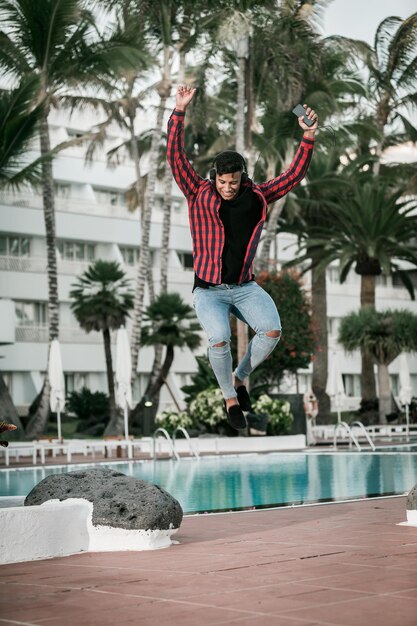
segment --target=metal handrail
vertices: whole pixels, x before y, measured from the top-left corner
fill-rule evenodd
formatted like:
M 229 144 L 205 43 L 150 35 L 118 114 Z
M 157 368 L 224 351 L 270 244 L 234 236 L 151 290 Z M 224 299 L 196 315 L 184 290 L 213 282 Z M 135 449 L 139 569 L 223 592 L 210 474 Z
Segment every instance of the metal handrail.
M 349 426 L 345 421 L 341 421 L 335 426 L 334 435 L 334 440 L 333 444 L 336 449 L 337 447 L 337 431 L 339 427 L 344 427 L 349 436 L 351 440 L 355 445 L 360 452 L 361 450 L 361 446 L 352 432 Z
M 173 455 L 175 456 L 176 460 L 180 460 L 180 458 L 178 454 L 175 449 L 175 447 L 171 438 L 168 432 L 164 428 L 160 427 L 154 432 L 153 437 L 153 458 L 155 458 L 155 454 L 156 440 L 158 434 L 162 434 L 167 440 L 171 449 Z
M 367 440 L 371 447 L 372 451 L 376 451 L 376 447 L 371 438 L 363 423 L 358 420 L 351 423 L 351 427 L 356 426 L 358 426 L 364 434 Z
M 177 432 L 182 432 L 187 440 L 188 442 L 189 447 L 191 455 L 193 455 L 197 458 L 199 458 L 199 454 L 192 444 L 191 439 L 187 431 L 184 427 L 179 426 L 174 430 L 172 439 L 173 441 L 174 447 L 175 449 L 175 445 Z

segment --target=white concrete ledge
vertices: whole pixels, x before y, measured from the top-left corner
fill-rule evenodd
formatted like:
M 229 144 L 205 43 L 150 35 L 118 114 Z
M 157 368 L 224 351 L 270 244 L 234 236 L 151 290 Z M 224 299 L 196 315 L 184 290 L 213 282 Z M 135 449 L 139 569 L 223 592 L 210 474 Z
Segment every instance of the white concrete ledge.
M 221 437 L 217 436 L 209 437 L 198 437 L 190 439 L 192 447 L 201 454 L 205 453 L 210 454 L 222 454 L 242 452 L 252 453 L 261 452 L 274 452 L 288 450 L 302 450 L 306 448 L 306 437 L 303 433 L 298 435 L 273 436 L 229 437 Z M 162 437 L 156 438 L 156 453 L 170 453 L 171 450 L 168 441 Z M 190 453 L 190 444 L 186 439 L 180 438 L 175 440 L 175 448 L 178 453 Z
M 93 504 L 85 499 L 51 500 L 39 506 L 21 506 L 21 497 L 15 501 L 17 505 L 0 509 L 0 564 L 11 563 L 64 556 L 84 551 L 106 551 L 147 550 L 163 548 L 172 544 L 171 537 L 179 529 L 159 530 L 129 530 L 104 526 L 93 526 L 92 521 Z
M 407 509 L 407 523 L 414 526 L 417 526 L 417 510 L 411 510 Z

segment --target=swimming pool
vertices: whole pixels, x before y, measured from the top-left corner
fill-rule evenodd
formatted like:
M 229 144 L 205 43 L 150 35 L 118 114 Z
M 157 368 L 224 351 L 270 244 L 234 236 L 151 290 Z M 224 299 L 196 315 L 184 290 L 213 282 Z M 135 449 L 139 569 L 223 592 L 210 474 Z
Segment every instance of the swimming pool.
M 402 494 L 409 491 L 417 482 L 417 452 L 360 454 L 347 452 L 329 453 L 307 452 L 303 453 L 279 453 L 208 457 L 196 459 L 120 462 L 100 464 L 99 467 L 111 468 L 126 474 L 158 484 L 178 499 L 185 513 L 209 512 L 280 506 L 296 504 L 342 500 L 383 495 Z M 88 464 L 65 466 L 0 470 L 0 496 L 26 496 L 32 487 L 48 475 L 80 470 L 94 465 Z

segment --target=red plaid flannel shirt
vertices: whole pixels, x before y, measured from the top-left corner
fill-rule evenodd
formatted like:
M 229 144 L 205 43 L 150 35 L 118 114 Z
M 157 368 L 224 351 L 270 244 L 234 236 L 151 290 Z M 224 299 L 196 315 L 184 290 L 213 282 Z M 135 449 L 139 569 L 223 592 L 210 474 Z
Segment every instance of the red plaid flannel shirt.
M 222 254 L 225 238 L 223 225 L 219 216 L 221 200 L 213 182 L 198 175 L 186 156 L 184 148 L 184 112 L 174 110 L 168 121 L 167 142 L 167 157 L 176 182 L 188 201 L 189 220 L 193 244 L 194 271 L 200 279 L 213 284 L 221 284 Z M 239 283 L 252 279 L 252 265 L 267 213 L 267 205 L 282 197 L 303 179 L 307 171 L 312 155 L 314 141 L 304 136 L 288 170 L 271 180 L 261 184 L 256 184 L 251 181 L 247 183 L 260 198 L 262 205 L 261 219 L 255 227 L 249 242 L 240 276 Z

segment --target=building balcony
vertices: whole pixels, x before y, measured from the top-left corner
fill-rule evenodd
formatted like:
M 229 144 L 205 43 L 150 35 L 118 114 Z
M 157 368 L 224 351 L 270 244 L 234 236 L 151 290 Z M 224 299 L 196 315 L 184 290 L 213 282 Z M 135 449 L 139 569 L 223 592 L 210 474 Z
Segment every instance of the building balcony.
M 94 199 L 72 198 L 64 198 L 55 196 L 55 208 L 57 212 L 71 213 L 102 217 L 109 217 L 134 221 L 139 222 L 139 210 L 129 211 L 126 205 L 105 203 L 101 201 L 97 203 Z M 0 204 L 15 207 L 37 209 L 43 210 L 43 200 L 41 195 L 34 193 L 16 192 L 15 193 L 3 191 L 0 194 Z M 178 209 L 171 210 L 171 221 L 173 225 L 180 226 L 188 226 L 188 215 L 185 205 Z M 162 223 L 163 215 L 160 206 L 154 206 L 152 214 L 152 221 L 156 223 Z
M 103 337 L 101 332 L 93 331 L 89 333 L 84 332 L 80 327 L 69 327 L 61 326 L 59 332 L 59 339 L 61 343 L 80 344 L 103 344 Z M 32 324 L 28 325 L 20 325 L 16 326 L 16 342 L 27 343 L 48 343 L 49 331 L 48 326 L 44 325 L 39 325 Z M 116 333 L 112 333 L 111 339 L 114 344 L 116 340 Z
M 8 256 L 0 255 L 0 271 L 27 272 L 42 273 L 46 273 L 47 269 L 47 261 L 46 257 L 28 257 Z M 77 276 L 83 273 L 88 267 L 92 261 L 58 259 L 58 274 L 65 275 Z
M 10 299 L 0 299 L 0 317 L 1 321 L 0 330 L 0 345 L 13 344 L 15 341 L 15 306 L 14 302 Z

